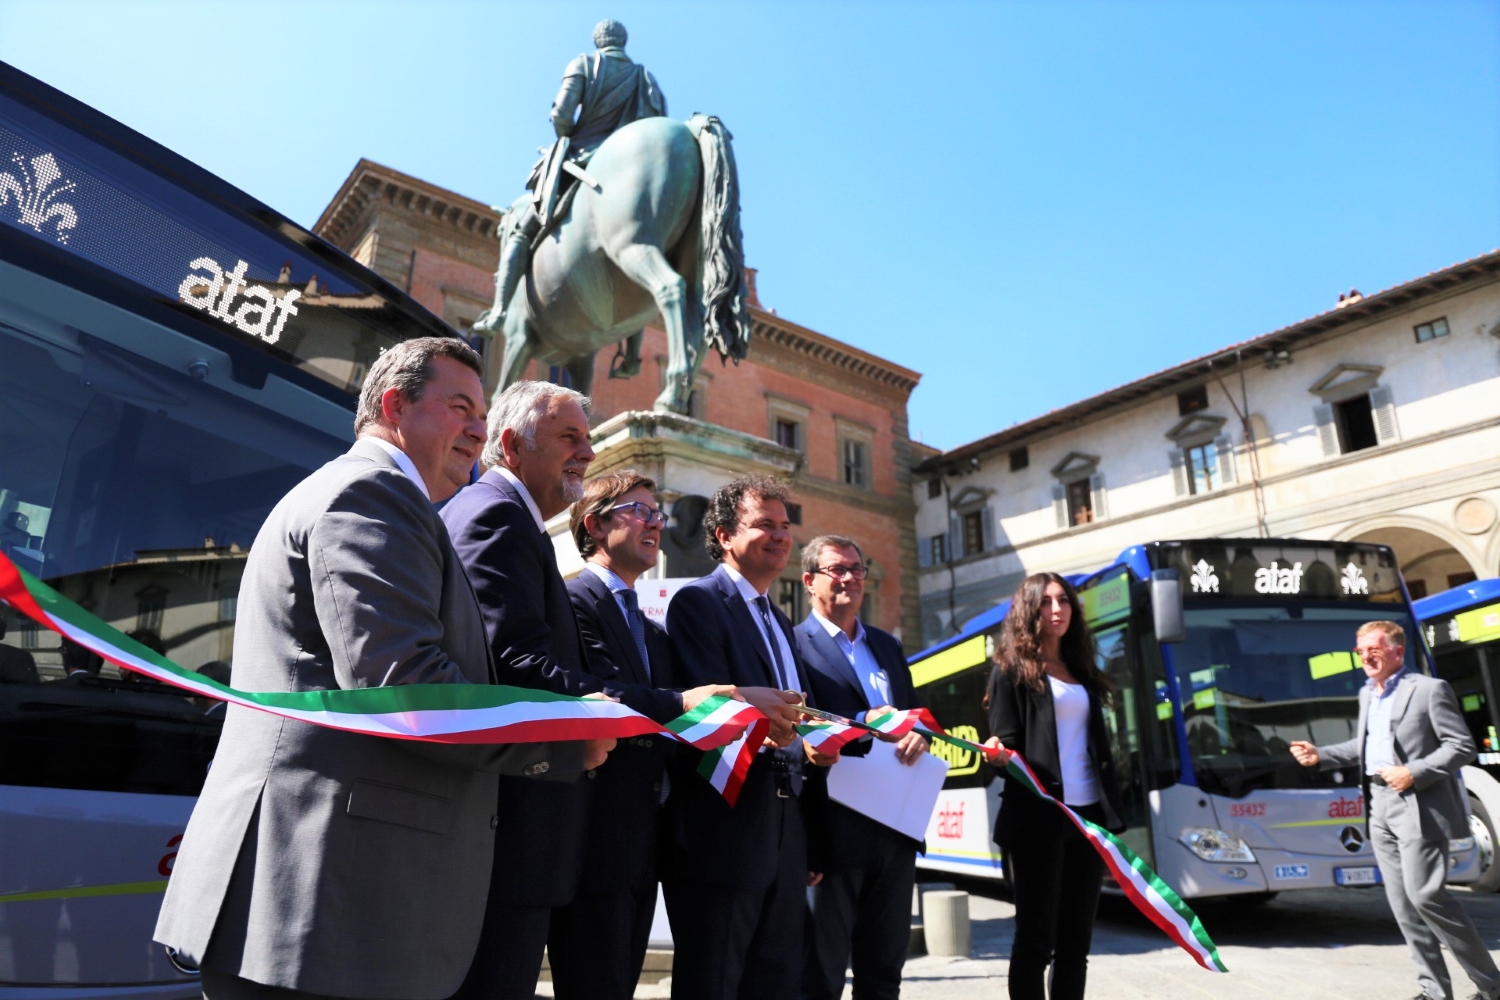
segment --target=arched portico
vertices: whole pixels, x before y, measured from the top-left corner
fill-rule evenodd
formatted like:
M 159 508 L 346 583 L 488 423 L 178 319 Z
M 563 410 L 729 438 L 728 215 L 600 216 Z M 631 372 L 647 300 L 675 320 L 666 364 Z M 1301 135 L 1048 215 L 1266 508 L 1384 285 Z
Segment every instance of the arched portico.
M 1437 524 L 1422 518 L 1408 517 L 1386 517 L 1359 522 L 1338 533 L 1338 539 L 1387 545 L 1394 550 L 1401 573 L 1413 598 L 1435 594 L 1487 574 L 1465 539 Z

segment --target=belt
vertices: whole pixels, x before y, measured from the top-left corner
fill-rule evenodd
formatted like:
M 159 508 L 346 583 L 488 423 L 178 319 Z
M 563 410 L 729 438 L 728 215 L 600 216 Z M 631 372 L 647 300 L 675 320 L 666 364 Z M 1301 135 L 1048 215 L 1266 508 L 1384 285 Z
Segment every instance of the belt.
M 1389 787 L 1387 782 L 1380 774 L 1367 775 L 1368 780 L 1373 784 L 1385 787 Z
M 791 798 L 799 794 L 804 780 L 801 758 L 787 751 L 777 750 L 770 755 L 770 764 L 774 772 L 778 798 Z

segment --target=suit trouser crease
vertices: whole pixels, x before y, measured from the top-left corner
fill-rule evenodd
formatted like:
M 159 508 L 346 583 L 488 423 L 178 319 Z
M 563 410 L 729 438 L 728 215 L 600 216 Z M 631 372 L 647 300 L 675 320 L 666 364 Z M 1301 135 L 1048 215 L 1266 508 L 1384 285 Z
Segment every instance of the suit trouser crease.
M 1435 1000 L 1445 1000 L 1452 996 L 1451 979 L 1440 950 L 1445 943 L 1471 980 L 1487 996 L 1500 989 L 1500 971 L 1471 920 L 1458 901 L 1444 887 L 1448 866 L 1447 842 L 1423 840 L 1415 802 L 1384 786 L 1373 785 L 1370 828 L 1372 845 L 1380 869 L 1388 901 L 1406 943 L 1424 993 Z
M 572 903 L 554 910 L 548 941 L 548 952 L 555 997 L 559 1000 L 631 1000 L 642 971 L 658 894 L 655 879 L 641 886 L 608 894 L 580 894 Z
M 777 869 L 771 883 L 765 887 L 749 888 L 710 882 L 693 877 L 702 873 L 684 865 L 662 884 L 674 939 L 673 1000 L 760 1000 L 795 996 L 800 983 L 806 892 L 806 841 L 799 800 L 790 796 L 775 800 L 780 815 Z
M 1101 858 L 1081 833 L 1059 811 L 1003 849 L 1016 903 L 1015 930 L 1009 969 L 1009 997 L 1017 1000 L 1082 1000 L 1085 991 L 1088 956 L 1105 867 Z M 1073 807 L 1084 818 L 1101 825 L 1105 817 L 1099 805 Z
M 837 1000 L 842 996 L 846 968 L 852 966 L 854 1000 L 895 1000 L 899 997 L 902 972 L 910 938 L 912 889 L 915 881 L 915 851 L 904 840 L 898 844 L 892 837 L 874 859 L 862 866 L 824 872 L 824 880 L 810 891 L 802 996 L 806 1000 Z

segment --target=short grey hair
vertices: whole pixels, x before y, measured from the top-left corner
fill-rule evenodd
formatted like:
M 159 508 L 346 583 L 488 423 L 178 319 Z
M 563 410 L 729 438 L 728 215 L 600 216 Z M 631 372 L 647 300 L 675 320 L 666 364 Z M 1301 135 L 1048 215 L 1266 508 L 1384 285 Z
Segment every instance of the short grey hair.
M 860 561 L 864 562 L 863 552 L 858 543 L 849 537 L 836 534 L 824 534 L 814 538 L 803 547 L 801 555 L 801 564 L 804 574 L 817 572 L 821 551 L 826 547 L 853 548 L 859 555 Z
M 605 19 L 596 25 L 593 32 L 593 40 L 597 48 L 601 49 L 612 46 L 622 48 L 627 44 L 628 36 L 624 24 L 612 19 Z
M 549 382 L 523 380 L 513 384 L 496 397 L 489 412 L 487 425 L 488 440 L 481 456 L 481 463 L 489 469 L 504 465 L 501 437 L 504 430 L 509 429 L 522 438 L 529 447 L 535 447 L 537 421 L 555 399 L 577 402 L 586 412 L 591 402 L 588 397 L 572 389 Z
M 448 357 L 468 367 L 483 381 L 484 369 L 482 359 L 472 347 L 455 337 L 429 337 L 415 338 L 401 342 L 385 350 L 372 365 L 361 388 L 355 417 L 354 430 L 357 436 L 382 420 L 382 396 L 391 388 L 397 389 L 412 403 L 419 401 L 434 375 L 432 359 L 439 356 Z

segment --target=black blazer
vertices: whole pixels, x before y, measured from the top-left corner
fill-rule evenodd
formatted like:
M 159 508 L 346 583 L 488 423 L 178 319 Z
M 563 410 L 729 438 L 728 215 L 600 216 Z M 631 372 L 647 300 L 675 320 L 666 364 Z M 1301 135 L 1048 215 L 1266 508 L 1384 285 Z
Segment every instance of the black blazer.
M 676 744 L 665 736 L 644 736 L 620 740 L 616 749 L 595 773 L 583 874 L 588 893 L 606 894 L 634 889 L 651 884 L 656 878 L 660 799 L 667 763 Z M 646 647 L 653 671 L 648 675 L 618 602 L 602 580 L 586 569 L 566 584 L 591 671 L 605 682 L 605 690 L 630 698 L 638 709 L 663 724 L 681 714 L 681 698 L 673 691 L 652 689 L 651 681 L 666 684 L 673 675 L 671 649 L 665 630 L 646 618 Z
M 772 883 L 777 871 L 778 818 L 776 780 L 769 753 L 758 754 L 749 770 L 736 805 L 731 809 L 713 787 L 695 772 L 702 754 L 685 748 L 674 756 L 670 810 L 672 829 L 672 864 L 675 870 L 691 878 L 749 889 L 764 889 Z M 674 655 L 672 687 L 684 688 L 713 683 L 781 688 L 760 631 L 728 572 L 722 568 L 681 588 L 674 596 L 668 610 L 668 632 Z M 798 654 L 792 624 L 773 603 L 772 612 L 786 639 L 805 687 L 809 669 Z
M 811 870 L 828 871 L 864 866 L 899 845 L 903 849 L 921 849 L 921 843 L 827 798 L 827 768 L 812 768 L 804 801 L 815 815 L 809 830 L 816 835 L 810 840 Z M 811 613 L 796 629 L 797 647 L 808 668 L 808 685 L 819 707 L 850 718 L 871 708 L 862 685 L 836 641 Z M 891 687 L 893 708 L 908 709 L 920 706 L 900 642 L 883 630 L 865 625 L 865 640 L 878 665 L 886 671 Z M 863 753 L 869 746 L 865 740 L 846 747 L 845 754 Z
M 556 564 L 553 542 L 537 526 L 528 506 L 508 480 L 492 470 L 450 499 L 440 512 L 479 601 L 499 684 L 580 695 L 603 690 L 603 681 L 589 673 L 571 602 Z M 538 782 L 520 778 L 501 778 L 492 898 L 504 906 L 561 906 L 573 899 L 580 876 L 591 779 L 572 782 Z
M 999 667 L 992 671 L 988 692 L 991 733 L 1008 749 L 1019 751 L 1046 790 L 1061 802 L 1063 798 L 1055 711 L 1050 685 L 1041 692 L 1013 680 L 1012 676 Z M 1099 696 L 1089 691 L 1088 752 L 1100 789 L 1106 829 L 1116 833 L 1124 829 L 1122 801 Z M 1022 788 L 1005 788 L 993 839 L 1003 847 L 1019 833 L 1036 828 L 1039 814 L 1048 811 L 1056 814 L 1056 807 Z

